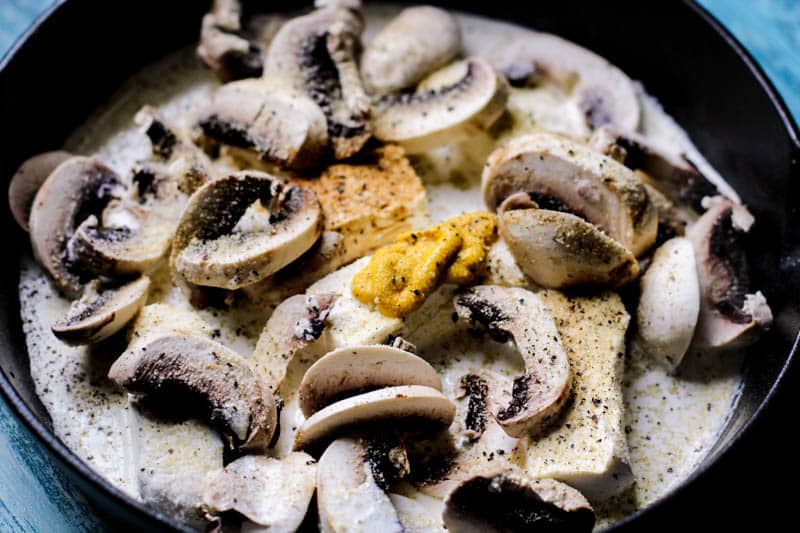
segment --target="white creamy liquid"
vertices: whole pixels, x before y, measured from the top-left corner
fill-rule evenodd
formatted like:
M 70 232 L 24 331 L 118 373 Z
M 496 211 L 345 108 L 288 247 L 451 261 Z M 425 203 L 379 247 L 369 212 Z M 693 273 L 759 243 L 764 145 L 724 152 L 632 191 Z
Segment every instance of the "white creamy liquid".
M 625 424 L 635 482 L 630 489 L 597 509 L 601 527 L 659 498 L 688 475 L 707 452 L 736 401 L 740 383 L 740 357 L 688 357 L 677 376 L 669 376 L 645 355 L 627 354 L 624 387 L 626 407 Z M 21 310 L 36 390 L 52 417 L 55 433 L 79 456 L 105 477 L 134 497 L 141 498 L 136 476 L 137 465 L 131 451 L 132 409 L 127 395 L 104 377 L 118 347 L 67 347 L 52 335 L 49 325 L 66 311 L 69 303 L 59 297 L 40 267 L 29 257 L 22 257 L 20 287 Z M 191 48 L 169 56 L 136 75 L 73 134 L 64 147 L 78 154 L 95 154 L 125 177 L 135 161 L 149 157 L 150 143 L 133 123 L 133 116 L 144 103 L 155 106 L 169 123 L 189 131 L 198 106 L 202 106 L 218 83 L 200 64 Z M 480 170 L 494 142 L 487 135 L 412 160 L 426 185 L 431 218 L 437 221 L 462 212 L 484 208 L 480 193 Z M 245 305 L 230 312 L 192 309 L 180 291 L 171 285 L 166 268 L 156 274 L 148 303 L 166 302 L 191 312 L 204 320 L 215 339 L 248 357 L 270 312 Z M 686 155 L 726 193 L 729 189 L 692 145 L 685 133 L 663 111 L 655 100 L 642 93 L 642 132 L 655 142 Z M 531 106 L 539 126 L 580 135 L 575 106 L 563 96 L 544 90 L 516 91 L 508 106 Z M 514 25 L 460 14 L 466 54 L 480 55 L 508 36 L 527 31 Z M 426 354 L 442 372 L 447 391 L 467 368 L 485 366 L 487 354 L 474 346 L 461 348 L 459 364 L 439 365 L 444 354 Z M 367 5 L 366 43 L 399 8 Z M 503 357 L 487 365 L 512 374 L 518 371 L 520 362 Z

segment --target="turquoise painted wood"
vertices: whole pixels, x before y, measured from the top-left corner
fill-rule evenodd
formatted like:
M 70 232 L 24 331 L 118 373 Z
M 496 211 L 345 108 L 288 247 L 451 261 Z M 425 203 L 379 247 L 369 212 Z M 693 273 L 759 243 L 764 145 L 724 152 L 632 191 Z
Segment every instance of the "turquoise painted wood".
M 102 523 L 94 516 L 81 496 L 56 469 L 31 435 L 13 416 L 4 402 L 0 399 L 0 531 L 52 532 L 96 531 L 104 529 Z M 800 8 L 800 0 L 699 0 L 702 4 L 721 20 L 750 51 L 764 68 L 786 101 L 796 120 L 800 120 Z M 0 0 L 0 54 L 4 53 L 38 14 L 51 4 L 51 0 Z

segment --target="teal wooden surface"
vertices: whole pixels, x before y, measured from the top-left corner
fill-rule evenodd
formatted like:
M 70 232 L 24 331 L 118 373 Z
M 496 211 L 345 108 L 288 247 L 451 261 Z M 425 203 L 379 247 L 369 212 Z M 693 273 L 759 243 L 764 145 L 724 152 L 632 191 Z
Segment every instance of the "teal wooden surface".
M 0 399 L 0 531 L 51 532 L 97 531 L 103 529 L 102 523 L 94 516 L 84 500 L 63 476 L 58 472 L 30 434 L 14 417 L 5 403 Z M 763 67 L 786 101 L 796 120 L 800 120 L 800 0 L 698 0 L 708 9 L 746 46 Z M 4 53 L 38 14 L 51 4 L 51 0 L 0 0 L 0 55 Z

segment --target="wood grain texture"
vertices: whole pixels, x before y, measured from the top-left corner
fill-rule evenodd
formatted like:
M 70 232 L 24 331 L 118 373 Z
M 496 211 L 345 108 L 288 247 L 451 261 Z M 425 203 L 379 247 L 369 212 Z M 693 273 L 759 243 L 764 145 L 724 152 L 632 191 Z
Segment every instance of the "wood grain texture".
M 63 477 L 26 429 L 15 419 L 4 402 L 0 401 L 0 531 L 51 532 L 96 531 L 105 529 L 75 488 Z M 800 0 L 700 0 L 701 4 L 721 20 L 751 52 L 770 77 L 786 101 L 796 120 L 800 120 L 800 22 Z M 0 0 L 0 55 L 4 53 L 34 18 L 50 4 L 50 0 Z

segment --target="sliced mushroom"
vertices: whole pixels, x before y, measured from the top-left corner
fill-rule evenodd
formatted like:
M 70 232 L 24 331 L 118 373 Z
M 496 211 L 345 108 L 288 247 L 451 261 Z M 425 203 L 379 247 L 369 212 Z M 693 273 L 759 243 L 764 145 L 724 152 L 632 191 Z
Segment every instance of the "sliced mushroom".
M 455 298 L 454 307 L 458 317 L 468 321 L 470 325 L 485 327 L 493 339 L 502 342 L 512 339 L 525 363 L 525 373 L 514 380 L 511 402 L 495 414 L 497 420 L 509 435 L 517 437 L 539 432 L 557 417 L 569 397 L 572 380 L 569 362 L 552 317 L 537 295 L 524 289 L 495 286 L 478 286 Z
M 657 212 L 658 220 L 658 230 L 655 244 L 660 245 L 672 238 L 685 235 L 685 231 L 687 223 L 687 217 L 662 193 L 650 184 L 650 179 L 640 171 L 635 171 L 643 183 L 653 205 Z
M 362 86 L 356 63 L 355 56 L 363 26 L 363 21 L 356 7 L 333 3 L 321 7 L 312 13 L 292 19 L 285 24 L 274 37 L 265 62 L 265 77 L 279 79 L 289 84 L 296 90 L 309 96 L 323 111 L 327 120 L 327 129 L 335 159 L 345 159 L 359 152 L 371 135 L 369 120 L 370 116 L 369 100 Z
M 640 121 L 640 107 L 634 83 L 622 71 L 591 51 L 556 36 L 544 33 L 528 32 L 502 43 L 489 54 L 492 64 L 509 79 L 512 85 L 525 86 L 538 78 L 549 78 L 564 86 L 575 98 L 589 128 L 593 129 L 612 123 L 624 131 L 635 131 Z
M 639 272 L 639 266 L 632 253 L 595 226 L 572 214 L 535 208 L 522 209 L 504 209 L 498 216 L 500 235 L 507 244 L 516 262 L 529 278 L 543 287 L 558 288 L 582 284 L 620 286 L 635 278 Z
M 254 283 L 274 273 L 302 255 L 320 236 L 322 223 L 319 203 L 314 193 L 309 190 L 284 183 L 271 175 L 253 171 L 246 171 L 232 174 L 203 186 L 190 199 L 182 215 L 175 235 L 170 262 L 173 270 L 195 285 L 234 289 Z
M 49 274 L 59 290 L 71 298 L 77 298 L 81 292 L 81 279 L 78 270 L 73 263 L 69 248 L 69 242 L 78 226 L 88 215 L 99 213 L 120 192 L 120 182 L 116 173 L 97 159 L 75 156 L 59 164 L 39 189 L 31 207 L 29 232 L 34 255 Z
M 202 399 L 202 403 L 193 407 L 204 409 L 203 414 L 218 427 L 230 447 L 256 451 L 264 450 L 271 440 L 276 424 L 276 409 L 272 395 L 248 361 L 220 344 L 202 337 L 183 334 L 168 334 L 130 348 L 117 359 L 110 369 L 108 377 L 117 384 L 132 391 L 152 395 L 176 395 Z
M 483 59 L 472 57 L 447 67 L 433 74 L 434 80 L 423 84 L 416 94 L 393 94 L 382 97 L 375 105 L 375 116 L 373 122 L 376 137 L 382 141 L 400 143 L 409 153 L 418 153 L 465 138 L 476 132 L 488 129 L 503 112 L 508 96 L 508 86 L 504 79 Z
M 750 293 L 749 269 L 743 239 L 755 220 L 745 207 L 722 197 L 716 197 L 706 204 L 709 209 L 686 233 L 692 244 L 697 262 L 700 290 L 702 295 L 699 320 L 693 341 L 693 347 L 698 349 L 713 348 L 731 348 L 743 346 L 755 341 L 759 333 L 771 325 L 772 313 L 761 291 Z
M 657 235 L 658 217 L 642 182 L 630 169 L 582 144 L 555 134 L 542 132 L 516 137 L 492 153 L 483 171 L 482 184 L 484 200 L 489 209 L 495 209 L 510 195 L 525 191 L 543 209 L 572 213 L 598 226 L 637 257 L 651 247 Z
M 700 291 L 695 257 L 690 240 L 677 237 L 668 241 L 656 250 L 651 263 L 641 280 L 641 291 L 637 312 L 638 338 L 644 350 L 671 371 L 675 370 L 681 362 L 690 344 L 696 328 L 700 306 Z
M 674 155 L 654 144 L 641 135 L 631 131 L 622 132 L 609 125 L 596 130 L 589 141 L 590 146 L 611 157 L 630 168 L 642 170 L 653 178 L 652 185 L 665 194 L 674 202 L 690 206 L 699 213 L 703 212 L 702 201 L 704 197 L 712 197 L 720 194 L 719 190 L 683 155 Z
M 460 483 L 446 498 L 443 519 L 448 531 L 453 533 L 538 531 L 547 532 L 592 532 L 595 522 L 595 514 L 590 504 L 582 494 L 566 484 L 550 479 L 531 479 L 516 468 L 490 469 Z
M 52 331 L 59 338 L 69 344 L 91 344 L 104 340 L 120 330 L 132 320 L 145 303 L 151 280 L 145 275 L 136 280 L 117 287 L 104 288 L 97 279 L 87 284 L 81 298 L 73 302 L 67 314 L 52 325 Z
M 319 445 L 323 439 L 329 438 L 342 430 L 365 424 L 401 419 L 421 423 L 424 429 L 448 427 L 452 421 L 455 411 L 455 405 L 439 391 L 430 387 L 415 385 L 388 387 L 357 395 L 334 403 L 317 412 L 306 420 L 299 429 L 295 437 L 294 449 L 308 449 Z
M 311 456 L 301 452 L 294 452 L 280 458 L 252 455 L 241 457 L 207 479 L 203 493 L 203 506 L 208 514 L 215 515 L 230 511 L 235 511 L 257 526 L 251 529 L 263 529 L 276 533 L 292 533 L 298 529 L 305 516 L 315 490 L 317 474 L 317 463 Z
M 322 533 L 357 532 L 369 533 L 374 532 L 393 532 L 400 533 L 404 530 L 397 513 L 389 497 L 377 481 L 381 475 L 380 466 L 371 457 L 369 443 L 362 439 L 342 438 L 331 443 L 320 458 L 317 473 L 317 499 L 320 522 L 319 526 Z
M 386 387 L 405 385 L 421 385 L 442 391 L 441 381 L 435 369 L 425 360 L 404 350 L 384 345 L 367 345 L 341 348 L 330 352 L 321 358 L 306 371 L 299 388 L 300 406 L 305 416 L 311 416 L 337 399 L 360 392 Z
M 32 204 L 39 189 L 56 167 L 73 155 L 71 153 L 64 151 L 52 151 L 33 156 L 21 164 L 12 178 L 9 187 L 8 194 L 9 206 L 16 222 L 23 230 L 28 231 L 28 223 Z
M 418 6 L 405 9 L 379 32 L 365 49 L 361 63 L 361 70 L 366 88 L 372 92 L 380 94 L 395 92 L 412 87 L 429 73 L 447 64 L 460 53 L 462 44 L 460 27 L 456 19 L 447 11 L 431 6 Z
M 321 108 L 307 95 L 291 87 L 285 87 L 277 81 L 253 80 L 244 80 L 224 85 L 213 94 L 210 104 L 200 113 L 198 123 L 204 135 L 219 142 L 235 147 L 254 150 L 260 159 L 286 167 L 299 169 L 317 165 L 328 150 L 329 136 L 326 118 Z

